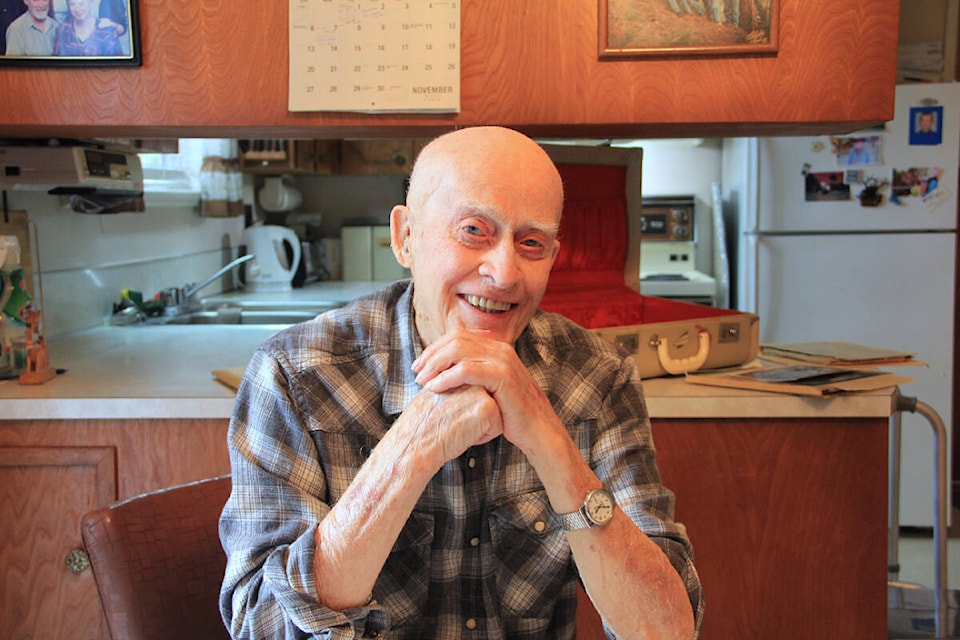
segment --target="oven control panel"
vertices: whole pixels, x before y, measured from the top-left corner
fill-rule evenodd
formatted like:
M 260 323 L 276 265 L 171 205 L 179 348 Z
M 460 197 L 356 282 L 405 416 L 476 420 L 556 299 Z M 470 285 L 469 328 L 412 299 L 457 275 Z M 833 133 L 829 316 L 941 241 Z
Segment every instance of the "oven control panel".
M 692 198 L 686 199 L 644 198 L 641 214 L 641 240 L 646 241 L 687 242 L 694 240 L 694 203 Z

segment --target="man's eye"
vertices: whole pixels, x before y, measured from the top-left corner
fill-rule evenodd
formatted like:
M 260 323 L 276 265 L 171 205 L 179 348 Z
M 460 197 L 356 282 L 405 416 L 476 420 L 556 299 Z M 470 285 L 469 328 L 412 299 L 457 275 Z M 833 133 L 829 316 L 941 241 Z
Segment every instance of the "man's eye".
M 482 235 L 482 230 L 478 226 L 474 225 L 465 225 L 463 229 L 467 233 L 471 235 Z
M 543 243 L 538 240 L 534 239 L 526 239 L 521 242 L 524 246 L 535 248 L 541 248 L 544 246 Z

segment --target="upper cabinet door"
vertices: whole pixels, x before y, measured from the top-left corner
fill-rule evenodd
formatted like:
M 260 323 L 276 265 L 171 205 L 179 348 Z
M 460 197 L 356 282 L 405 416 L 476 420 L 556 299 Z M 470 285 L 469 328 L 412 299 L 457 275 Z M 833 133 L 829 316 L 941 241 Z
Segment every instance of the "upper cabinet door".
M 7 96 L 0 117 L 0 136 L 80 137 L 220 137 L 259 138 L 269 135 L 297 138 L 423 137 L 458 126 L 501 123 L 534 135 L 626 137 L 723 136 L 844 132 L 885 121 L 893 116 L 899 9 L 899 0 L 739 0 L 739 6 L 772 3 L 779 14 L 777 52 L 603 58 L 599 54 L 600 20 L 610 0 L 461 0 L 461 111 L 457 114 L 361 114 L 288 111 L 288 13 L 273 2 L 252 2 L 172 0 L 168 2 L 140 2 L 143 67 L 116 68 L 0 68 L 0 95 Z

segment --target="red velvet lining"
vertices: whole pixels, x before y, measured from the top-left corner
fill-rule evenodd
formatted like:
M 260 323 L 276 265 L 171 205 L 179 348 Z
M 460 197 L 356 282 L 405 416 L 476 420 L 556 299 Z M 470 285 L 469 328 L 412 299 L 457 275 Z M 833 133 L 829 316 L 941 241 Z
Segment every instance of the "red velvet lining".
M 540 307 L 545 310 L 561 314 L 587 328 L 597 328 L 694 319 L 730 314 L 727 310 L 643 296 L 625 285 L 623 273 L 628 243 L 626 204 L 626 167 L 599 165 L 557 165 L 564 184 L 565 200 L 560 232 L 561 249 L 553 268 L 548 286 Z
M 539 308 L 563 315 L 584 327 L 592 329 L 596 328 L 688 320 L 729 315 L 728 310 L 642 295 L 622 284 L 618 287 L 597 287 L 577 286 L 548 288 Z
M 564 184 L 564 209 L 559 237 L 560 241 L 560 251 L 553 267 L 552 277 L 560 273 L 571 271 L 611 271 L 620 273 L 618 281 L 622 283 L 622 273 L 627 251 L 626 184 L 626 169 L 622 166 L 588 165 L 557 165 Z

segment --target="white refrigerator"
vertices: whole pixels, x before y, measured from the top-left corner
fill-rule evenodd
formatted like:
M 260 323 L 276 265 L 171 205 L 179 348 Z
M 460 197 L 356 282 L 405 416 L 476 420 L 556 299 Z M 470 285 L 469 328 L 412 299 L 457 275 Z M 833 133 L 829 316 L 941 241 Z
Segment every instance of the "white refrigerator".
M 960 151 L 960 84 L 898 85 L 894 119 L 882 127 L 836 136 L 749 139 L 742 157 L 747 172 L 745 183 L 755 185 L 756 197 L 740 207 L 737 273 L 737 308 L 759 314 L 761 343 L 837 340 L 912 351 L 927 367 L 899 367 L 896 372 L 916 379 L 900 388 L 903 394 L 926 402 L 943 418 L 949 434 L 953 398 L 953 351 L 958 169 Z M 902 526 L 931 526 L 934 513 L 933 430 L 921 415 L 904 412 L 902 424 L 900 522 Z M 870 177 L 887 183 L 880 188 L 882 202 L 862 204 L 857 197 Z

